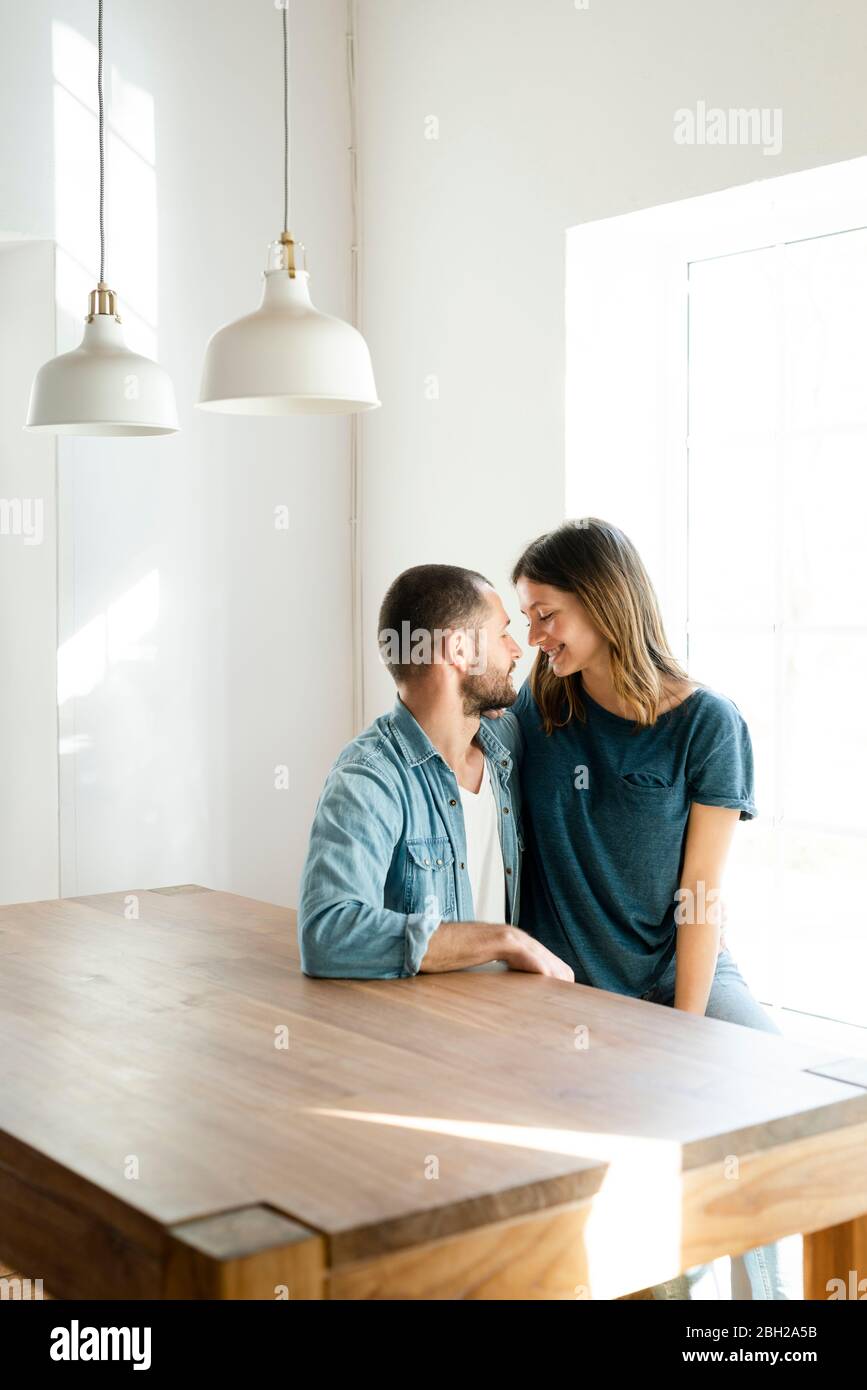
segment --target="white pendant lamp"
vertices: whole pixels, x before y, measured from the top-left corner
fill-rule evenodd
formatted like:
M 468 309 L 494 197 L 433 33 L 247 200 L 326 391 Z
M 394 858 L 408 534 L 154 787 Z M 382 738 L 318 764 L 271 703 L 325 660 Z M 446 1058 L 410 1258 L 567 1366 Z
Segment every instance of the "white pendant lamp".
M 26 426 L 27 430 L 70 435 L 103 436 L 136 436 L 168 434 L 179 429 L 172 379 L 156 362 L 126 349 L 114 292 L 105 283 L 104 190 L 104 126 L 102 82 L 103 60 L 102 28 L 103 4 L 98 0 L 98 85 L 100 174 L 99 181 L 100 270 L 98 287 L 90 293 L 83 339 L 79 348 L 51 359 L 40 368 L 33 381 Z
M 288 232 L 289 178 L 289 84 L 287 0 L 283 0 L 284 128 L 284 231 L 269 247 L 261 305 L 254 312 L 217 330 L 207 345 L 198 407 L 230 414 L 269 416 L 360 412 L 379 406 L 368 347 L 362 335 L 351 324 L 319 312 L 311 302 L 303 247 Z

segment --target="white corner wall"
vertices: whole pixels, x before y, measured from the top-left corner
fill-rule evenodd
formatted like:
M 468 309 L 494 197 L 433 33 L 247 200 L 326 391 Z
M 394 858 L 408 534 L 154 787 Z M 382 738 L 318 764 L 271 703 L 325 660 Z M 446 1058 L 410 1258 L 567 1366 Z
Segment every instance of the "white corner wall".
M 523 543 L 564 518 L 565 233 L 568 226 L 859 155 L 867 151 L 867 104 L 862 97 L 867 11 L 861 0 L 728 0 L 590 0 L 587 7 L 556 0 L 360 0 L 361 147 L 363 156 L 364 324 L 384 408 L 364 421 L 364 585 L 367 719 L 392 703 L 394 689 L 376 658 L 376 614 L 385 587 L 404 566 L 434 560 L 477 567 L 500 586 L 520 642 L 524 629 L 507 577 Z M 682 146 L 673 141 L 675 110 L 707 106 L 783 109 L 783 148 L 777 157 L 747 146 Z
M 60 888 L 64 896 L 194 881 L 286 904 L 294 902 L 313 806 L 334 753 L 351 734 L 348 424 L 342 419 L 248 420 L 207 415 L 193 408 L 206 341 L 215 328 L 258 304 L 267 245 L 282 224 L 282 44 L 279 8 L 220 0 L 111 1 L 105 13 L 105 82 L 108 125 L 107 270 L 132 346 L 155 352 L 176 383 L 181 433 L 158 440 L 61 440 L 59 446 L 60 564 Z M 0 232 L 45 238 L 57 244 L 59 346 L 74 346 L 97 269 L 94 4 L 81 0 L 2 1 L 2 28 L 15 38 L 0 55 Z M 313 299 L 320 308 L 346 317 L 349 313 L 350 217 L 344 4 L 340 0 L 292 0 L 293 228 L 307 246 Z M 26 390 L 8 409 L 13 436 L 27 409 Z M 30 594 L 45 623 L 54 623 L 49 594 Z M 275 529 L 274 512 L 289 507 L 289 532 Z M 57 885 L 44 876 L 44 888 L 17 896 L 53 896 Z M 287 768 L 287 788 L 275 786 L 277 767 Z

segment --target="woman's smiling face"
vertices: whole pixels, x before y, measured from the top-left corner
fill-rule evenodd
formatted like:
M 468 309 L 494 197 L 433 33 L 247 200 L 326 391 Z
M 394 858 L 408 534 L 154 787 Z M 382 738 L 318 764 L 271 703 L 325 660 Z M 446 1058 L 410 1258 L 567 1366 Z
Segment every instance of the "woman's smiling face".
M 606 652 L 607 641 L 590 620 L 580 601 L 574 593 L 520 577 L 515 583 L 521 611 L 529 622 L 528 642 L 532 646 L 538 646 L 546 656 L 549 669 L 559 677 L 565 677 L 586 668 Z

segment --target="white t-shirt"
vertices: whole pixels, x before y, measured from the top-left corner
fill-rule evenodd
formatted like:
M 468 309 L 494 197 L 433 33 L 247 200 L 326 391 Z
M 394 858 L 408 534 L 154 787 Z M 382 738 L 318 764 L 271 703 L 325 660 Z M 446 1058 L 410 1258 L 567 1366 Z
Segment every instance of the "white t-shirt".
M 487 759 L 485 759 L 483 777 L 479 792 L 474 794 L 461 786 L 460 790 L 467 843 L 467 865 L 474 906 L 474 920 L 495 923 L 504 923 L 506 919 L 506 900 L 505 871 L 498 829 L 498 812 L 489 772 Z

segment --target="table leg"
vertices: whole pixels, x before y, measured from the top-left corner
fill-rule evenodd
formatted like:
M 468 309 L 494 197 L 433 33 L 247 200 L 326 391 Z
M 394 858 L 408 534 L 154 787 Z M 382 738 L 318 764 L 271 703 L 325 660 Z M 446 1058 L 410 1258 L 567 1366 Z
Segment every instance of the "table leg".
M 266 1206 L 251 1206 L 187 1222 L 171 1228 L 164 1272 L 164 1297 L 170 1299 L 220 1299 L 304 1300 L 325 1298 L 325 1238 Z
M 851 1299 L 867 1299 L 867 1213 L 844 1223 L 804 1235 L 804 1295 L 806 1300 Z

